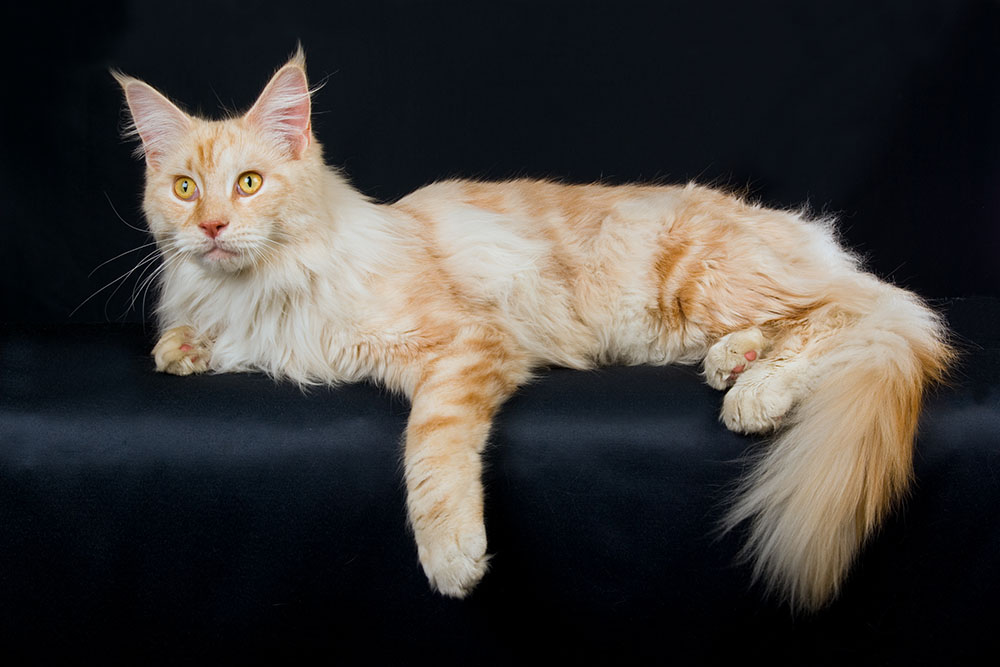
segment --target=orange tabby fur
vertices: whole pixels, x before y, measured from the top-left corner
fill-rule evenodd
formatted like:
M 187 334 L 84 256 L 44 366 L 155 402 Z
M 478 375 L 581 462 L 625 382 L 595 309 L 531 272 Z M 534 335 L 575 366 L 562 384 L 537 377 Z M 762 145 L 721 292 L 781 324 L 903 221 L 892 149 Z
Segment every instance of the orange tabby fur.
M 866 274 L 835 241 L 830 223 L 763 207 L 705 187 L 571 185 L 525 180 L 494 183 L 447 181 L 424 187 L 390 206 L 371 203 L 324 163 L 309 121 L 309 93 L 301 51 L 275 74 L 249 113 L 215 122 L 187 115 L 146 84 L 118 73 L 147 162 L 145 213 L 163 256 L 159 315 L 163 335 L 154 352 L 158 370 L 179 374 L 255 370 L 305 383 L 374 380 L 406 394 L 413 403 L 404 445 L 409 514 L 423 568 L 435 589 L 461 598 L 482 578 L 487 564 L 480 457 L 497 409 L 538 367 L 555 364 L 584 369 L 603 363 L 703 363 L 707 382 L 727 391 L 721 418 L 731 430 L 776 434 L 737 495 L 725 525 L 749 524 L 748 554 L 759 577 L 796 607 L 814 609 L 833 598 L 859 548 L 905 489 L 911 470 L 912 443 L 924 389 L 943 373 L 951 356 L 940 321 L 915 296 Z M 233 185 L 248 170 L 262 175 L 261 191 L 245 197 Z M 198 196 L 182 201 L 172 189 L 180 175 L 197 182 Z

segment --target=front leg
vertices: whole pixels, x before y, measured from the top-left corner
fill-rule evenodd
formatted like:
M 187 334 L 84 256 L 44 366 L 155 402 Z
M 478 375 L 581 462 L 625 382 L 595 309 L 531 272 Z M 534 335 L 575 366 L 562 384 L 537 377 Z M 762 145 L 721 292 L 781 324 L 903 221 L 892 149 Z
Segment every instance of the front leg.
M 405 467 L 409 519 L 415 535 L 419 559 L 432 586 L 445 595 L 461 598 L 468 594 L 485 573 L 488 559 L 486 552 L 487 542 L 483 514 L 483 491 L 481 479 L 481 457 L 495 413 L 503 402 L 527 376 L 526 365 L 517 361 L 502 337 L 478 332 L 461 336 L 442 353 L 424 363 L 420 381 L 413 394 L 412 408 L 406 432 Z
M 198 335 L 191 326 L 178 326 L 165 331 L 151 352 L 155 361 L 157 371 L 178 375 L 185 375 L 204 372 L 208 370 L 211 352 L 210 342 L 206 337 Z

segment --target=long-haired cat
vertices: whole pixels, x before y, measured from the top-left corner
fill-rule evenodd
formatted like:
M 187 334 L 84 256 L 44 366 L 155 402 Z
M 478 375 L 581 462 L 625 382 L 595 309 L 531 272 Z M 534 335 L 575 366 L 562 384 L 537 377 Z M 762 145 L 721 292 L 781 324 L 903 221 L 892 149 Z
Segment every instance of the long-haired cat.
M 555 364 L 583 370 L 604 363 L 633 364 L 702 363 L 707 383 L 725 393 L 720 419 L 733 431 L 775 435 L 746 478 L 725 519 L 726 528 L 746 522 L 755 574 L 796 608 L 816 609 L 833 598 L 860 547 L 908 486 L 915 428 L 925 388 L 944 373 L 951 355 L 942 323 L 917 297 L 861 271 L 857 259 L 837 245 L 830 223 L 760 206 L 704 187 L 570 185 L 527 180 L 493 183 L 448 180 L 425 187 L 389 206 L 371 202 L 325 163 L 310 125 L 311 97 L 301 50 L 272 77 L 248 113 L 218 121 L 193 118 L 147 84 L 117 72 L 146 162 L 144 209 L 163 261 L 158 316 L 162 334 L 153 351 L 157 370 L 172 373 L 259 371 L 300 383 L 379 382 L 410 397 L 412 408 L 405 435 L 405 473 L 409 515 L 420 561 L 433 588 L 459 598 L 474 588 L 488 567 L 480 457 L 499 406 L 540 367 Z

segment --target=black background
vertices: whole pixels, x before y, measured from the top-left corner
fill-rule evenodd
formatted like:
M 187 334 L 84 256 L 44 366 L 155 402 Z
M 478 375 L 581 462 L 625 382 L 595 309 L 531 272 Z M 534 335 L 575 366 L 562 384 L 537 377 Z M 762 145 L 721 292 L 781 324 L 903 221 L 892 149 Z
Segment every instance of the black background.
M 739 189 L 768 204 L 838 214 L 844 239 L 881 276 L 931 297 L 1000 295 L 1000 38 L 1000 3 L 983 0 L 871 2 L 409 2 L 382 0 L 370 2 L 83 3 L 12 9 L 7 16 L 14 54 L 6 74 L 14 96 L 3 103 L 5 185 L 2 317 L 6 323 L 136 321 L 148 314 L 153 297 L 143 299 L 141 270 L 115 283 L 150 251 L 146 248 L 112 259 L 149 241 L 139 208 L 143 166 L 130 155 L 135 147 L 119 139 L 123 102 L 108 69 L 114 67 L 146 80 L 192 111 L 211 115 L 248 108 L 268 78 L 302 40 L 312 81 L 325 84 L 316 96 L 314 126 L 330 163 L 344 167 L 359 190 L 388 202 L 430 181 L 455 176 L 496 179 L 517 176 L 550 177 L 572 182 L 699 181 Z
M 190 110 L 210 114 L 246 108 L 300 40 L 316 83 L 314 127 L 331 163 L 344 167 L 361 191 L 386 202 L 439 178 L 537 176 L 573 181 L 702 181 L 746 191 L 769 204 L 839 214 L 844 239 L 880 275 L 932 298 L 1000 295 L 1000 3 L 987 0 L 787 2 L 384 2 L 122 2 L 20 5 L 4 14 L 7 98 L 0 102 L 4 199 L 0 211 L 0 323 L 31 332 L 4 343 L 0 382 L 3 406 L 34 419 L 21 443 L 0 442 L 23 474 L 5 476 L 0 556 L 17 566 L 0 568 L 0 643 L 53 651 L 89 645 L 91 656 L 164 652 L 273 648 L 276 656 L 296 655 L 322 643 L 332 661 L 346 649 L 395 655 L 397 664 L 420 664 L 428 655 L 413 648 L 451 646 L 455 664 L 530 663 L 535 639 L 548 640 L 547 653 L 581 662 L 595 646 L 611 647 L 601 658 L 685 656 L 687 664 L 712 664 L 705 656 L 760 657 L 786 664 L 951 664 L 965 655 L 995 655 L 995 448 L 996 309 L 982 312 L 974 300 L 952 301 L 951 321 L 978 321 L 980 353 L 972 352 L 958 392 L 939 399 L 917 460 L 918 492 L 867 552 L 836 605 L 817 617 L 794 618 L 746 586 L 747 572 L 730 566 L 738 541 L 711 543 L 703 530 L 746 442 L 716 424 L 717 398 L 688 369 L 610 369 L 593 374 L 553 372 L 507 406 L 487 468 L 494 569 L 470 601 L 445 600 L 429 591 L 406 532 L 397 447 L 406 407 L 367 385 L 302 397 L 297 389 L 256 376 L 211 376 L 181 380 L 150 372 L 149 343 L 132 328 L 90 327 L 84 323 L 144 319 L 152 304 L 142 298 L 140 270 L 117 283 L 150 249 L 114 257 L 149 242 L 139 209 L 143 167 L 119 136 L 123 106 L 111 67 L 145 79 Z M 642 450 L 640 435 L 661 446 L 666 431 L 672 446 Z M 330 514 L 315 511 L 315 498 L 329 498 Z M 234 543 L 243 567 L 229 571 Z

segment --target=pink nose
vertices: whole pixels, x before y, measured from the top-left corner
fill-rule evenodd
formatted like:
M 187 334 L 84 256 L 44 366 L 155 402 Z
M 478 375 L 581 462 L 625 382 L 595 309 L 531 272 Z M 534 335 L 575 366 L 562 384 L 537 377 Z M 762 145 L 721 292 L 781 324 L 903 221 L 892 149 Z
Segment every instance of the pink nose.
M 199 223 L 199 227 L 203 229 L 204 233 L 210 238 L 214 239 L 229 223 L 217 220 L 212 221 L 207 221 Z

